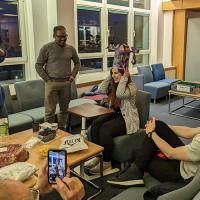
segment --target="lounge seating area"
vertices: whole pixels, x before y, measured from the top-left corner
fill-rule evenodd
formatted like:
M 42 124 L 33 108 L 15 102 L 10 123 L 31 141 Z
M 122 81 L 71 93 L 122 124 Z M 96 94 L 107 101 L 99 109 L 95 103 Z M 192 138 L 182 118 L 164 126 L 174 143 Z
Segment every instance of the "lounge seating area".
M 44 106 L 44 81 L 40 80 L 32 80 L 26 81 L 16 82 L 14 85 L 16 93 L 16 100 L 13 100 L 11 95 L 10 90 L 8 85 L 1 85 L 4 89 L 5 93 L 5 111 L 8 116 L 9 124 L 9 133 L 11 134 L 32 128 L 32 122 L 37 122 L 44 123 L 44 115 L 45 111 Z M 75 82 L 71 83 L 71 99 L 69 107 L 71 107 L 85 103 L 89 103 L 96 104 L 96 101 L 90 100 L 88 99 L 78 98 Z M 74 126 L 81 123 L 80 119 L 73 116 L 71 122 L 73 127 Z M 57 114 L 60 108 L 57 106 L 56 113 Z
M 143 78 L 144 84 L 144 91 L 146 91 L 150 93 L 151 95 L 151 99 L 153 99 L 155 104 L 157 99 L 168 96 L 168 92 L 171 88 L 171 84 L 177 80 L 175 79 L 166 79 L 165 77 L 165 73 L 164 69 L 163 64 L 159 63 L 160 64 L 155 64 L 143 66 L 140 66 L 136 69 L 138 69 L 138 73 L 144 76 L 144 80 Z

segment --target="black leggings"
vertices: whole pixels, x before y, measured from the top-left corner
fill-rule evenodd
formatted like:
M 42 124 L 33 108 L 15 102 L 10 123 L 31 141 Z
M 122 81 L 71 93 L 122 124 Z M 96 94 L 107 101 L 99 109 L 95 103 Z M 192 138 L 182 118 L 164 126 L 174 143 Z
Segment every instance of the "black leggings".
M 94 120 L 94 122 L 91 127 L 91 134 L 92 142 L 93 142 L 100 145 L 104 147 L 103 158 L 103 160 L 108 162 L 109 161 L 111 160 L 112 151 L 113 147 L 113 138 L 117 136 L 124 135 L 126 134 L 126 127 L 124 119 L 122 115 L 114 113 L 115 114 L 110 114 L 101 116 Z
M 146 139 L 145 139 L 140 151 L 137 154 L 134 162 L 139 168 L 143 170 L 147 170 L 151 175 L 157 179 L 162 182 L 171 181 L 183 180 L 180 173 L 180 161 L 176 160 L 164 159 L 158 158 L 156 155 L 159 149 L 153 141 L 153 140 L 148 138 L 146 134 Z M 161 121 L 156 120 L 156 125 L 155 132 L 170 145 L 175 148 L 176 147 L 185 145 L 183 143 L 175 133 L 170 129 L 168 125 Z M 146 133 L 141 133 L 144 134 Z

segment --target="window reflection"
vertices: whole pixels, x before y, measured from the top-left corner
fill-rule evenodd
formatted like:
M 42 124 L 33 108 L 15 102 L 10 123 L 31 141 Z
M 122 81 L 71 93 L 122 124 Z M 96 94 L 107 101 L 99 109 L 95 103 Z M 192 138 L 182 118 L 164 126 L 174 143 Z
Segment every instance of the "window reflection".
M 118 1 L 114 0 L 107 0 L 107 3 L 110 4 L 117 5 L 124 6 L 128 7 L 129 5 L 129 0 L 116 0 Z
M 18 81 L 25 80 L 25 78 L 24 65 L 22 64 L 17 64 L 19 65 L 0 66 L 0 81 L 11 83 Z
M 100 11 L 78 9 L 78 47 L 79 53 L 99 52 L 101 52 L 101 40 L 100 21 Z
M 20 40 L 19 30 L 18 11 L 18 1 L 16 0 L 11 1 L 1 0 L 0 3 L 0 46 L 5 49 L 6 49 L 8 54 L 7 57 L 20 57 L 22 56 L 22 52 Z
M 108 17 L 108 25 L 109 35 L 108 37 L 109 51 L 113 51 L 110 49 L 113 49 L 112 46 L 117 46 L 115 45 L 120 44 L 127 43 L 127 14 L 121 14 L 117 13 L 109 12 Z
M 113 65 L 113 63 L 114 57 L 108 57 L 107 62 L 108 69 L 109 67 L 110 69 Z
M 96 72 L 102 71 L 103 70 L 102 66 L 103 68 L 102 58 L 96 58 L 92 59 L 81 59 L 81 68 L 79 72 L 83 74 L 83 73 Z
M 146 9 L 150 9 L 150 0 L 134 0 L 134 2 L 133 6 L 136 8 Z
M 138 14 L 136 12 L 134 19 L 135 34 L 134 41 L 134 46 L 138 49 L 142 50 L 146 50 L 149 49 L 149 15 L 145 14 Z
M 137 54 L 136 56 L 137 64 L 133 65 L 133 67 L 137 67 L 137 66 L 149 64 L 149 54 Z

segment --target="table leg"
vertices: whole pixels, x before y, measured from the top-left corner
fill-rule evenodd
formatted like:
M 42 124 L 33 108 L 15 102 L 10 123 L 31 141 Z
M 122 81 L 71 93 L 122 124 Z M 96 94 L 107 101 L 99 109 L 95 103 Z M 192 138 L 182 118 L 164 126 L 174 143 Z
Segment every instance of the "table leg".
M 81 130 L 81 134 L 85 139 L 87 136 L 87 135 L 86 132 L 87 134 L 86 127 L 86 118 L 84 117 L 82 117 L 82 125 Z

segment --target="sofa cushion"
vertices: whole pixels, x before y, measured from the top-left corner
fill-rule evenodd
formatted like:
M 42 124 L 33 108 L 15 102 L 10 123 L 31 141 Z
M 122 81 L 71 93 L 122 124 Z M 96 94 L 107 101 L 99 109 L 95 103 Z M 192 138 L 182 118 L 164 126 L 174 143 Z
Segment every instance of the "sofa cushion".
M 154 82 L 153 81 L 153 77 L 151 69 L 149 65 L 145 66 L 143 66 L 137 67 L 139 74 L 143 74 L 144 76 L 144 83 Z
M 37 108 L 31 109 L 24 111 L 23 111 L 19 113 L 27 116 L 28 116 L 33 120 L 31 121 L 36 121 L 41 123 L 45 122 L 44 121 L 45 108 L 43 107 L 39 107 Z
M 158 63 L 160 64 L 152 64 L 151 66 L 152 70 L 153 78 L 154 81 L 158 81 L 164 79 L 165 79 L 165 73 L 164 68 L 162 63 Z
M 14 113 L 16 114 L 12 114 L 8 115 L 9 127 L 9 134 L 11 134 L 22 131 L 29 129 L 32 127 L 32 118 L 26 115 L 18 113 Z
M 14 84 L 16 92 L 16 94 L 20 110 L 21 111 L 23 111 L 35 108 L 44 106 L 44 89 L 45 91 L 44 81 L 42 80 L 31 80 L 29 81 L 25 81 L 17 82 Z
M 144 90 L 150 93 L 151 93 L 151 98 L 153 99 L 157 99 L 168 95 L 168 91 L 169 91 L 171 87 L 170 84 L 162 82 L 156 81 L 158 82 L 153 82 L 144 84 Z

